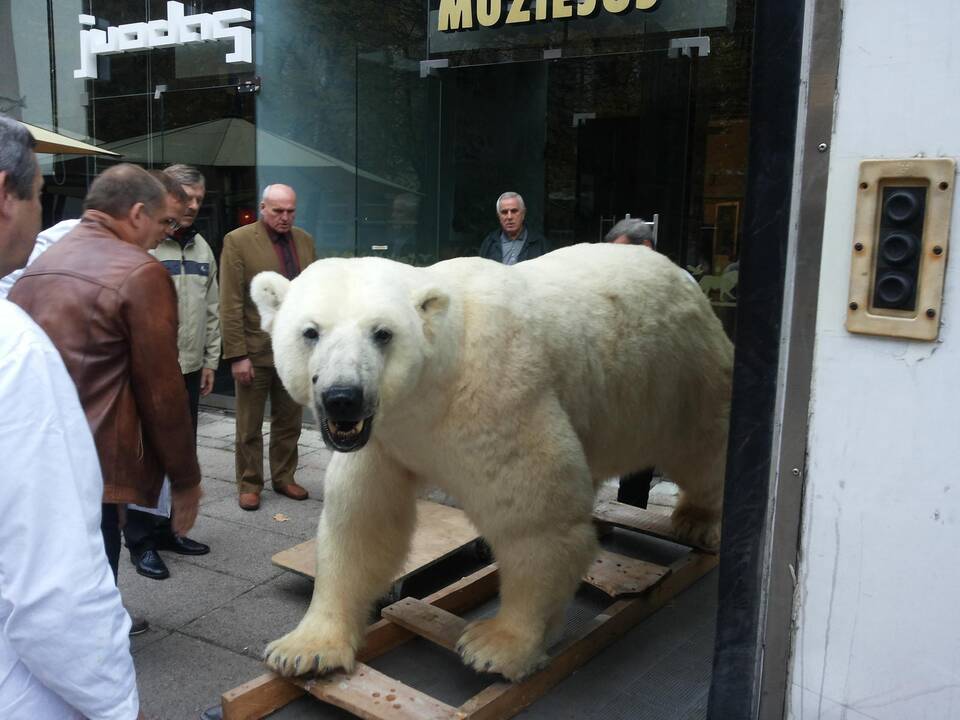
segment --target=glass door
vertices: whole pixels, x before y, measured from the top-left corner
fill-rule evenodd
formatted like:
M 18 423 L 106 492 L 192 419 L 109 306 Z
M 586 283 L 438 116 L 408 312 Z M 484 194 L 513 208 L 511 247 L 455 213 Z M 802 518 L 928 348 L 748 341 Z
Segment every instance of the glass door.
M 224 236 L 232 230 L 256 220 L 259 201 L 257 186 L 257 138 L 254 93 L 238 91 L 237 85 L 184 89 L 171 89 L 155 94 L 152 100 L 153 111 L 152 132 L 149 145 L 152 155 L 140 160 L 159 169 L 179 162 L 196 167 L 205 177 L 206 193 L 194 226 L 209 245 L 219 262 Z M 214 390 L 215 394 L 231 396 L 235 393 L 229 365 L 221 362 L 216 375 Z M 141 141 L 134 139 L 123 144 L 125 155 L 141 152 Z
M 504 191 L 520 192 L 527 209 L 527 226 L 544 234 L 553 248 L 580 242 L 598 242 L 624 216 L 659 220 L 660 250 L 684 265 L 688 256 L 696 253 L 700 234 L 702 202 L 703 153 L 693 132 L 697 123 L 692 81 L 695 58 L 670 59 L 664 51 L 562 60 L 460 66 L 442 70 L 442 121 L 439 206 L 440 257 L 476 254 L 483 237 L 498 227 L 494 201 Z
M 434 76 L 421 77 L 418 56 L 403 45 L 389 42 L 372 49 L 358 46 L 356 57 L 356 205 L 357 209 L 355 254 L 359 256 L 380 256 L 420 266 L 431 264 L 438 259 L 437 230 L 437 170 L 438 166 L 440 81 Z

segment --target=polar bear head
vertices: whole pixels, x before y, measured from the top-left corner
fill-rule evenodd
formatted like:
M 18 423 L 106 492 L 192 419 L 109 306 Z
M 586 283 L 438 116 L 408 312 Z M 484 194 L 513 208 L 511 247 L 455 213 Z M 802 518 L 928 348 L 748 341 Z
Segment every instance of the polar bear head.
M 314 262 L 292 281 L 274 272 L 259 273 L 251 283 L 251 296 L 260 313 L 262 328 L 271 334 L 276 369 L 287 391 L 298 402 L 315 410 L 325 443 L 341 452 L 357 451 L 369 441 L 377 418 L 386 418 L 409 400 L 412 404 L 438 354 L 438 337 L 443 335 L 450 294 L 430 283 L 423 270 L 380 258 L 330 259 Z

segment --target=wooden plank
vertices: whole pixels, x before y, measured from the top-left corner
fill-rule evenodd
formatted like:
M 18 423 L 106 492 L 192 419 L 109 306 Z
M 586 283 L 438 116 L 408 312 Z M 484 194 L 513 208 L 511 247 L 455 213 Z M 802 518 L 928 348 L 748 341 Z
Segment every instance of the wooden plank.
M 302 681 L 280 677 L 271 671 L 222 694 L 221 705 L 225 720 L 259 720 L 305 694 Z M 498 588 L 498 572 L 495 565 L 490 565 L 424 598 L 421 602 L 454 612 L 462 612 L 477 606 L 495 595 Z M 368 628 L 364 647 L 358 652 L 357 661 L 368 660 L 379 656 L 415 637 L 414 633 L 388 620 L 381 620 Z
M 670 572 L 670 568 L 605 550 L 602 549 L 584 577 L 585 582 L 615 598 L 627 595 L 634 595 L 645 591 L 659 582 Z
M 479 535 L 461 510 L 425 500 L 417 500 L 417 525 L 411 543 L 411 550 L 394 582 L 401 581 L 413 573 L 426 568 L 448 557 L 478 539 Z M 277 553 L 271 559 L 274 565 L 311 579 L 316 576 L 316 561 L 315 538 Z
M 692 552 L 671 566 L 671 572 L 664 580 L 640 597 L 617 601 L 587 624 L 575 637 L 567 641 L 543 670 L 516 684 L 501 682 L 490 685 L 458 708 L 468 720 L 501 720 L 512 717 L 544 694 L 605 647 L 617 640 L 629 629 L 653 613 L 715 566 L 718 561 L 715 555 Z
M 499 580 L 498 572 L 495 565 L 490 565 L 424 598 L 421 602 L 455 613 L 464 612 L 483 603 L 497 593 Z M 368 628 L 364 647 L 358 653 L 358 660 L 368 660 L 379 656 L 415 637 L 414 633 L 384 618 Z
M 369 683 L 380 684 L 383 677 L 350 686 L 345 672 L 315 680 L 285 679 L 269 673 L 223 694 L 224 720 L 255 720 L 263 717 L 309 691 L 324 700 L 370 720 L 432 720 L 436 718 L 495 720 L 511 717 L 530 704 L 641 620 L 650 615 L 716 565 L 716 555 L 692 552 L 668 568 L 664 578 L 636 598 L 617 601 L 595 618 L 557 652 L 548 667 L 520 683 L 499 682 L 492 684 L 456 709 L 413 691 L 396 709 L 391 702 L 381 708 L 382 690 L 371 690 L 360 704 L 358 692 Z M 456 613 L 476 606 L 496 594 L 498 582 L 497 566 L 491 565 L 417 602 Z M 366 647 L 358 654 L 358 661 L 379 656 L 414 637 L 415 633 L 391 620 L 384 619 L 368 628 Z M 466 623 L 461 618 L 440 615 L 428 616 L 431 640 L 451 649 Z M 396 695 L 405 687 L 387 677 L 388 695 Z M 349 684 L 347 689 L 329 687 L 334 677 Z M 323 688 L 318 695 L 312 691 L 319 683 Z M 373 697 L 372 692 L 381 692 L 380 697 Z M 424 624 L 417 620 L 417 631 Z M 364 674 L 369 670 L 361 664 Z
M 447 611 L 414 598 L 406 598 L 383 609 L 382 614 L 384 618 L 406 629 L 451 651 L 455 651 L 457 641 L 468 623 L 460 617 Z
M 221 707 L 223 714 L 223 720 L 258 720 L 285 706 L 305 694 L 304 689 L 273 673 L 264 674 L 221 695 Z
M 360 662 L 352 673 L 337 672 L 318 679 L 310 680 L 304 683 L 304 689 L 319 700 L 339 707 L 365 720 L 450 720 L 461 717 L 458 710 L 373 669 Z
M 670 516 L 649 510 L 611 500 L 599 502 L 595 507 L 593 516 L 596 521 L 635 531 L 655 537 L 697 549 L 707 553 L 715 554 L 717 550 L 696 545 L 692 545 L 686 541 L 679 538 L 673 528 Z

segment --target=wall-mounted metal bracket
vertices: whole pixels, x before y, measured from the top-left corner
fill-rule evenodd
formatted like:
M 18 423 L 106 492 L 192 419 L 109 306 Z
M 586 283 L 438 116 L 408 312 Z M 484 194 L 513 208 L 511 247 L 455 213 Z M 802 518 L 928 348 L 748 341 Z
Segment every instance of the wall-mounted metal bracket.
M 445 58 L 440 59 L 422 60 L 420 62 L 420 77 L 425 78 L 431 75 L 437 75 L 437 70 L 447 68 L 449 67 L 449 59 Z
M 709 36 L 693 36 L 682 38 L 671 38 L 667 53 L 669 58 L 677 58 L 681 55 L 688 57 L 693 57 L 693 51 L 696 50 L 699 57 L 705 57 L 710 55 L 711 49 Z

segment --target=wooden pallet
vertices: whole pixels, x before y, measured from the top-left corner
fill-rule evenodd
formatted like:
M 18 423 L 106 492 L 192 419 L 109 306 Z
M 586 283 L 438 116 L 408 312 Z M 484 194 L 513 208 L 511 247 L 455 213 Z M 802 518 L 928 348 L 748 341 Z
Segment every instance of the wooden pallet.
M 464 513 L 459 509 L 424 500 L 417 500 L 417 523 L 410 550 L 403 566 L 395 578 L 391 594 L 396 600 L 402 597 L 403 582 L 412 575 L 425 569 L 449 557 L 455 553 L 479 541 L 479 535 Z M 315 538 L 295 546 L 277 553 L 271 559 L 274 565 L 311 579 L 316 577 L 316 551 Z
M 383 609 L 383 619 L 368 628 L 365 645 L 358 655 L 358 665 L 352 673 L 337 672 L 313 679 L 286 679 L 269 672 L 222 695 L 221 704 L 224 720 L 258 720 L 307 694 L 369 720 L 497 720 L 512 717 L 660 607 L 716 566 L 717 556 L 693 548 L 668 567 L 602 550 L 583 580 L 609 595 L 612 603 L 555 650 L 548 666 L 519 683 L 495 682 L 458 707 L 450 706 L 375 670 L 365 663 L 419 636 L 452 651 L 467 622 L 458 615 L 480 605 L 496 595 L 498 582 L 496 565 L 491 565 L 421 600 L 408 597 Z M 596 520 L 657 537 L 675 540 L 662 515 L 614 502 L 604 502 L 595 511 Z

